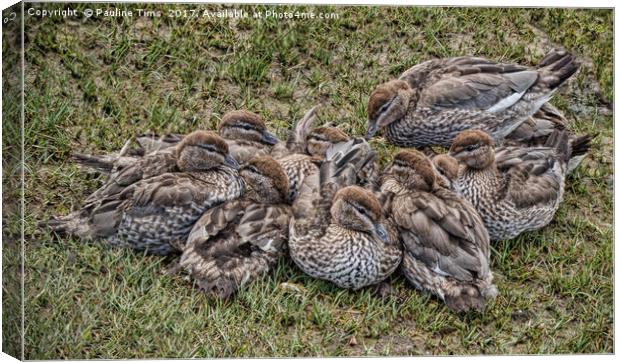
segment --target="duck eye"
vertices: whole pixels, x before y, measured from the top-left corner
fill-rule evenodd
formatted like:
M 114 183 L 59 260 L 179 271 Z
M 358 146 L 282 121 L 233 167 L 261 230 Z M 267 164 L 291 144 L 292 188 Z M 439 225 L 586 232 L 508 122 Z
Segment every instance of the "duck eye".
M 206 150 L 207 151 L 212 152 L 216 152 L 216 150 L 214 146 L 207 144 L 200 144 L 195 146 Z
M 383 113 L 388 109 L 392 102 L 393 102 L 394 98 L 391 99 L 380 108 L 379 113 Z
M 472 151 L 478 148 L 479 147 L 476 143 L 475 145 L 470 145 L 466 147 L 467 152 L 468 151 Z

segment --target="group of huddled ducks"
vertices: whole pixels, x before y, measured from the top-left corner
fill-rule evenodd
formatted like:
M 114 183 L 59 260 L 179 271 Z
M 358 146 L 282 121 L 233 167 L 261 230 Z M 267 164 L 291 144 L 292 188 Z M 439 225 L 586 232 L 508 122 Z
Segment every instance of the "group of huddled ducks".
M 102 186 L 85 199 L 84 206 L 69 215 L 48 220 L 51 229 L 88 240 L 160 255 L 181 254 L 168 273 L 187 272 L 199 288 L 211 296 L 228 298 L 241 287 L 269 273 L 281 257 L 289 256 L 304 273 L 353 290 L 382 283 L 398 269 L 415 288 L 436 295 L 453 311 L 481 311 L 498 294 L 490 267 L 490 241 L 511 239 L 525 231 L 539 229 L 550 223 L 563 197 L 565 178 L 579 163 L 589 149 L 590 136 L 572 135 L 562 114 L 547 102 L 558 87 L 579 69 L 575 57 L 564 51 L 553 50 L 534 68 L 468 56 L 425 61 L 407 70 L 400 78 L 377 86 L 368 101 L 368 135 L 353 138 L 335 126 L 316 127 L 316 107 L 308 111 L 289 132 L 288 140 L 280 141 L 269 131 L 262 117 L 248 111 L 231 111 L 222 117 L 217 132 L 198 130 L 187 135 L 139 136 L 129 141 L 119 152 L 107 155 L 74 154 L 74 161 L 109 175 Z M 382 169 L 368 141 L 381 129 L 387 141 L 401 148 Z M 449 147 L 449 153 L 438 154 L 431 146 Z

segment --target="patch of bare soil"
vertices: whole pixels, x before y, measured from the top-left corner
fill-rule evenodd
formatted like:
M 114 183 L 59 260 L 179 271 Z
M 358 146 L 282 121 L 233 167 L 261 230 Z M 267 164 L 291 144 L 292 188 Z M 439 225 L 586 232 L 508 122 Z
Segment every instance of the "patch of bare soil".
M 573 102 L 568 106 L 569 110 L 580 116 L 587 117 L 597 114 L 607 116 L 611 116 L 613 111 L 611 102 L 605 98 L 602 92 L 600 83 L 598 82 L 594 73 L 594 64 L 592 58 L 584 55 L 578 57 L 578 60 L 581 64 L 580 73 L 584 74 L 584 78 L 581 82 L 577 83 L 577 77 L 573 77 L 568 81 L 566 86 L 559 91 L 564 94 L 569 94 L 574 98 L 581 101 Z M 536 40 L 526 47 L 533 53 L 542 56 L 552 49 L 563 49 L 563 46 L 550 40 L 549 36 L 542 30 L 528 23 L 528 26 L 536 36 Z M 583 100 L 596 100 L 598 104 L 593 105 Z

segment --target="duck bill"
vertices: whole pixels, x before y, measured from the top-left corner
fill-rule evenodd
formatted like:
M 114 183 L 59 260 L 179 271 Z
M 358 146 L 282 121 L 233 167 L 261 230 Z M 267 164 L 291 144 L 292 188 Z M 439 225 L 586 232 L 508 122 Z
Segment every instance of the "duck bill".
M 224 162 L 225 165 L 234 169 L 237 170 L 239 169 L 239 164 L 232 156 L 228 155 L 226 155 Z
M 269 132 L 265 130 L 262 134 L 262 142 L 265 143 L 269 145 L 274 145 L 278 143 L 279 141 L 276 136 Z
M 366 136 L 365 135 L 366 140 L 370 140 L 376 133 L 378 130 L 377 123 L 375 122 L 369 122 L 368 128 Z
M 384 225 L 382 224 L 379 224 L 375 225 L 375 234 L 378 238 L 384 242 L 389 243 L 390 241 L 387 231 Z

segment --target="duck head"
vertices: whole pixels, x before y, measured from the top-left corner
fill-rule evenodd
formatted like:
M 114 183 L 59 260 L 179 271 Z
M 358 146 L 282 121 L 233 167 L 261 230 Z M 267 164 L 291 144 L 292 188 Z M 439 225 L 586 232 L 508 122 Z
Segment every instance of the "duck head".
M 223 165 L 236 169 L 240 168 L 237 161 L 229 155 L 228 147 L 225 141 L 214 132 L 206 131 L 195 131 L 184 137 L 177 147 L 177 165 L 181 171 L 190 172 L 194 172 L 205 171 Z
M 454 158 L 446 154 L 438 154 L 432 158 L 432 162 L 437 172 L 437 180 L 443 187 L 450 188 L 452 187 L 452 182 L 454 182 L 458 176 L 459 166 L 458 161 Z
M 256 142 L 268 145 L 275 145 L 278 141 L 277 137 L 268 131 L 264 120 L 258 115 L 248 111 L 242 110 L 237 111 L 232 111 L 225 114 L 222 119 L 218 131 L 221 137 L 231 140 L 243 140 Z
M 413 90 L 410 87 L 407 82 L 400 80 L 392 80 L 376 87 L 370 96 L 368 104 L 368 126 L 366 138 L 369 139 L 373 137 L 377 131 L 402 118 L 406 112 L 413 94 Z
M 286 174 L 278 162 L 270 156 L 257 156 L 247 164 L 241 168 L 240 173 L 246 182 L 247 192 L 252 200 L 259 203 L 271 204 L 284 203 L 288 202 L 288 196 L 289 182 Z
M 485 132 L 478 130 L 468 130 L 460 133 L 455 137 L 450 148 L 449 155 L 461 162 L 465 163 L 468 167 L 476 169 L 483 169 L 490 166 L 494 161 L 494 143 L 492 138 Z
M 308 135 L 306 139 L 307 151 L 311 156 L 324 157 L 328 148 L 332 145 L 342 142 L 347 142 L 350 138 L 345 132 L 335 127 L 316 127 Z
M 398 183 L 404 188 L 424 191 L 429 192 L 433 190 L 436 184 L 436 175 L 435 170 L 430 160 L 422 153 L 416 150 L 404 150 L 399 152 L 395 155 L 393 160 L 386 170 L 384 178 L 391 178 Z
M 339 190 L 336 194 L 330 211 L 333 219 L 336 223 L 343 227 L 370 234 L 385 242 L 390 242 L 390 238 L 385 227 L 381 207 L 375 196 L 370 192 L 358 186 L 349 186 Z

